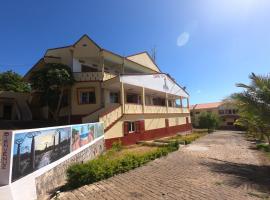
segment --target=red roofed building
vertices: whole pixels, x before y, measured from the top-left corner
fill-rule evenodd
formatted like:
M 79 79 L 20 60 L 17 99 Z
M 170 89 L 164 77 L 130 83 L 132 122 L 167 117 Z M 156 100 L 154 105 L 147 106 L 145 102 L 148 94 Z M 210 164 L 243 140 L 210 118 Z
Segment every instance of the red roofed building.
M 191 105 L 190 108 L 191 115 L 193 126 L 198 127 L 199 125 L 199 115 L 203 112 L 210 112 L 215 113 L 220 116 L 221 120 L 220 128 L 222 128 L 229 129 L 234 128 L 234 123 L 237 118 L 239 118 L 238 114 L 237 113 L 237 108 L 233 105 L 229 103 L 217 102 L 213 102 L 211 103 L 206 103 Z

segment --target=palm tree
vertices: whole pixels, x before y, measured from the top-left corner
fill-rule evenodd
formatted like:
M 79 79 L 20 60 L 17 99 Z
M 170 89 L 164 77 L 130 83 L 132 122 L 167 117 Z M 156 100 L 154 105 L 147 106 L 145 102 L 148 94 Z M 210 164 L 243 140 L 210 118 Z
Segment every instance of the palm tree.
M 231 95 L 231 99 L 235 100 L 236 104 L 239 109 L 240 118 L 239 120 L 245 121 L 248 128 L 258 130 L 262 135 L 266 136 L 269 144 L 270 144 L 270 75 L 262 76 L 258 76 L 253 73 L 248 77 L 252 80 L 250 85 L 239 83 L 235 85 L 244 89 L 242 92 Z

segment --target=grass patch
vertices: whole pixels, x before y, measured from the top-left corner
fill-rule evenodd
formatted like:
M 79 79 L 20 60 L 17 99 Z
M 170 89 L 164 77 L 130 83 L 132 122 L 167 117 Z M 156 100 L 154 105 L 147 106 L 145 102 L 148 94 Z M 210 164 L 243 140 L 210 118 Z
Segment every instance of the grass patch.
M 265 152 L 270 152 L 270 148 L 269 144 L 263 143 L 258 144 L 256 145 L 257 149 L 258 149 Z
M 261 144 L 257 144 L 256 147 L 257 149 L 263 152 L 264 152 L 264 153 L 270 160 L 270 145 L 265 143 L 259 143 Z
M 171 152 L 178 150 L 180 144 L 176 141 L 172 141 L 165 147 L 148 147 L 147 151 L 144 146 L 144 151 L 135 151 L 124 149 L 118 144 L 114 145 L 112 149 L 111 149 L 103 155 L 95 159 L 82 164 L 75 164 L 71 166 L 67 169 L 67 182 L 66 189 L 73 189 L 79 187 L 83 185 L 90 184 L 113 176 L 117 174 L 123 173 L 143 165 L 154 159 L 159 158 L 166 155 Z
M 156 141 L 163 142 L 177 142 L 181 144 L 189 144 L 199 138 L 208 134 L 207 131 L 202 131 L 200 132 L 194 132 L 190 134 L 184 135 L 178 135 L 171 137 L 158 140 Z

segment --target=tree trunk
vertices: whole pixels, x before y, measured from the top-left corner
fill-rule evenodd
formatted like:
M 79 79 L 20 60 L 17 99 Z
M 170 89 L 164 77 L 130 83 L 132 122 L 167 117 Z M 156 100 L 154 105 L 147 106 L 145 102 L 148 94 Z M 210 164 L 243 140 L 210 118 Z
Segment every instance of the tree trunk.
M 269 146 L 270 144 L 270 135 L 266 135 L 268 142 Z
M 61 86 L 60 94 L 58 100 L 58 102 L 57 107 L 53 115 L 55 121 L 58 121 L 59 117 L 59 113 L 61 108 L 62 101 L 64 90 L 63 86 L 62 88 Z

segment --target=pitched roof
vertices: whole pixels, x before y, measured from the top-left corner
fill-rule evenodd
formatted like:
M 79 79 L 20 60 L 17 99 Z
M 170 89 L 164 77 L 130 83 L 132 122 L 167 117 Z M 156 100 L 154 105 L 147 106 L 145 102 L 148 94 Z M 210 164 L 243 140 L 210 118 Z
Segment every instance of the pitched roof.
M 196 109 L 194 110 L 201 109 L 208 109 L 217 108 L 224 103 L 220 102 L 212 102 L 214 103 L 209 103 L 197 104 L 189 106 L 192 108 L 190 109 Z
M 147 67 L 157 72 L 161 72 L 161 71 L 157 65 L 153 60 L 149 54 L 147 54 L 149 53 L 145 51 L 143 52 L 132 55 L 125 57 L 128 59 L 132 61 Z

